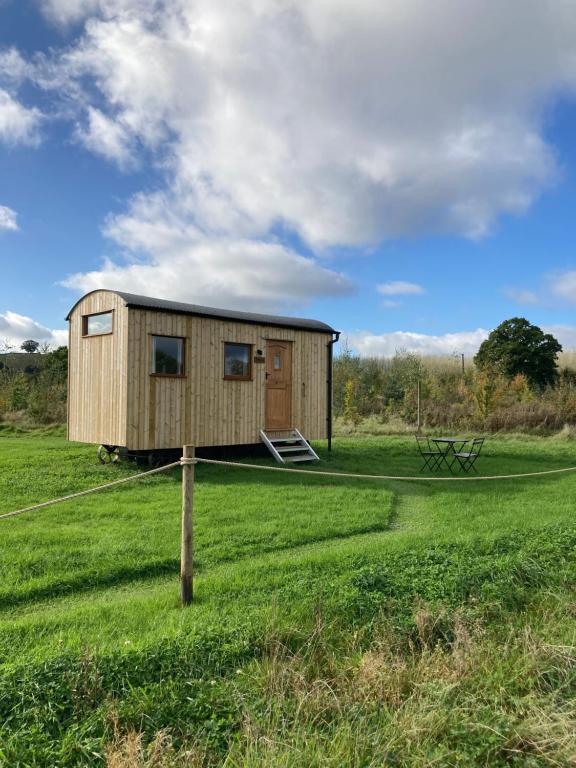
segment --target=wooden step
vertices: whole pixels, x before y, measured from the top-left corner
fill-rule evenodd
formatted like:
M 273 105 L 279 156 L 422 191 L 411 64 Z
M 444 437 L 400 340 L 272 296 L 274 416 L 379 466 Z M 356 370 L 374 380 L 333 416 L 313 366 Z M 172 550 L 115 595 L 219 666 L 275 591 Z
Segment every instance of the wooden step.
M 301 456 L 287 456 L 285 461 L 290 462 L 310 461 L 314 461 L 319 460 L 317 456 L 308 454 Z
M 300 444 L 296 446 L 284 446 L 286 447 L 281 446 L 277 447 L 277 451 L 282 454 L 290 452 L 301 451 L 307 451 L 309 446 Z

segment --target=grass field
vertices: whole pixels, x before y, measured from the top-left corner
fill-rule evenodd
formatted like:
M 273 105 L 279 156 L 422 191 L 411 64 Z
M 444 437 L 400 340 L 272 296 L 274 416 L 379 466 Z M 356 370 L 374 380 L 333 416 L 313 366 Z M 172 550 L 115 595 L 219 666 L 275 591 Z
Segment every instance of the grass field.
M 295 766 L 521 766 L 576 765 L 576 655 L 574 632 L 576 569 L 576 473 L 538 479 L 461 483 L 356 481 L 198 466 L 195 501 L 196 603 L 186 610 L 178 604 L 180 477 L 179 470 L 0 523 L 0 766 Z M 0 513 L 137 472 L 131 465 L 99 466 L 93 447 L 68 444 L 57 430 L 31 434 L 0 432 Z M 411 437 L 339 438 L 331 457 L 321 450 L 323 470 L 412 475 L 420 467 Z M 488 475 L 576 466 L 576 443 L 560 439 L 491 438 L 478 468 Z

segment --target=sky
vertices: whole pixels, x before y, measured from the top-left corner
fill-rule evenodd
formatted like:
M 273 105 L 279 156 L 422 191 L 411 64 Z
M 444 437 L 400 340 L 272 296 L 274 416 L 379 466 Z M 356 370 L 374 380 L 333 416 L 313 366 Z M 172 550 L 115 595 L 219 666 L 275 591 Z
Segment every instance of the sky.
M 101 287 L 213 306 L 312 317 L 331 323 L 359 354 L 392 355 L 396 350 L 472 355 L 491 329 L 509 317 L 523 316 L 556 335 L 566 349 L 576 348 L 576 17 L 573 0 L 435 0 L 247 0 L 0 0 L 0 344 L 32 338 L 55 345 L 66 342 L 66 313 L 81 294 Z

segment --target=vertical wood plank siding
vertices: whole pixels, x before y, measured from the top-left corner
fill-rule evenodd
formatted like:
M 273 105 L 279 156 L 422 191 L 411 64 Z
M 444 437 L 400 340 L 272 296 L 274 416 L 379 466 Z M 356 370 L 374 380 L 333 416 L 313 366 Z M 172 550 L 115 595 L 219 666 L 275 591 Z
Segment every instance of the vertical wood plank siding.
M 293 341 L 293 423 L 310 439 L 326 438 L 327 344 L 331 336 L 325 334 L 135 309 L 129 309 L 128 447 L 135 449 L 168 448 L 186 444 L 201 446 L 257 443 L 265 421 L 265 364 L 253 364 L 253 381 L 238 381 L 224 380 L 224 342 L 253 344 L 253 353 L 258 349 L 266 350 L 266 339 Z M 186 339 L 185 378 L 151 377 L 151 335 L 155 334 L 180 336 Z
M 68 413 L 68 439 L 76 441 L 126 446 L 127 434 L 128 341 L 128 312 L 122 299 L 112 292 L 100 291 L 89 295 L 77 305 L 70 319 L 69 334 L 69 390 Z M 114 312 L 113 319 L 113 333 L 99 336 L 82 337 L 82 316 L 111 310 Z
M 292 407 L 293 423 L 309 440 L 326 438 L 327 345 L 330 339 L 328 334 L 249 324 L 125 307 L 122 299 L 112 292 L 100 291 L 88 296 L 75 309 L 70 320 L 70 381 L 69 436 L 72 440 L 119 445 L 135 450 L 172 448 L 184 445 L 207 446 L 257 443 L 265 421 L 265 364 L 253 364 L 253 381 L 224 380 L 224 342 L 252 344 L 254 355 L 259 348 L 266 354 L 266 339 L 293 342 L 293 362 Z M 185 377 L 151 377 L 151 337 L 155 334 L 185 337 Z M 81 315 L 114 309 L 114 333 L 108 336 L 81 338 Z

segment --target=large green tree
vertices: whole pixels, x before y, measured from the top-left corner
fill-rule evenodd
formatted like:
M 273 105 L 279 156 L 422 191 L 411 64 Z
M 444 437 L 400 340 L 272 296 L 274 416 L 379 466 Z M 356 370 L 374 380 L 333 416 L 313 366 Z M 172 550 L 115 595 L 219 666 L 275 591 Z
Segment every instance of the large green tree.
M 524 318 L 515 317 L 501 323 L 481 345 L 474 361 L 481 370 L 492 369 L 511 378 L 519 374 L 524 374 L 532 386 L 543 387 L 555 384 L 558 377 L 557 356 L 563 348 L 553 335 L 544 333 L 541 329 Z

